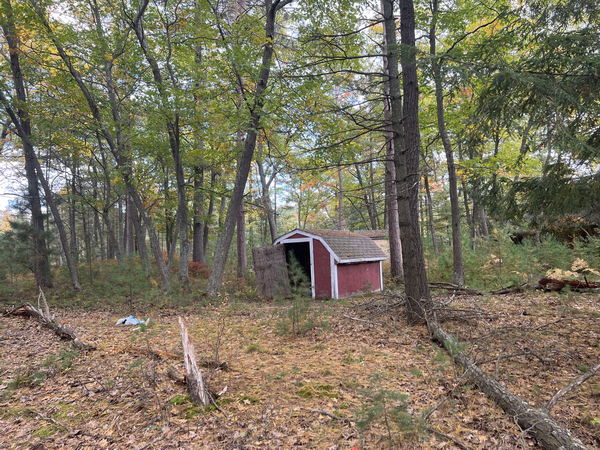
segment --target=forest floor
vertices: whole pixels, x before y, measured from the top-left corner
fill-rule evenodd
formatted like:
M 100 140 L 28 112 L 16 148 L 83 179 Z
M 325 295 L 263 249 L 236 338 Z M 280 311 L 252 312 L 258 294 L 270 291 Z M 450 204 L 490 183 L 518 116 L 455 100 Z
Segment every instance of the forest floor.
M 296 324 L 307 329 L 302 335 L 290 334 L 290 303 L 224 302 L 219 304 L 175 309 L 144 309 L 140 304 L 129 311 L 56 309 L 57 320 L 75 328 L 83 341 L 94 344 L 98 349 L 81 354 L 33 320 L 0 315 L 0 448 L 289 448 L 295 446 L 317 448 L 457 448 L 454 438 L 468 448 L 508 448 L 535 447 L 535 442 L 475 387 L 465 383 L 447 355 L 429 340 L 425 327 L 406 325 L 401 308 L 390 306 L 394 299 L 378 296 L 339 301 L 314 301 L 309 312 L 302 312 Z M 460 337 L 467 351 L 489 373 L 532 404 L 544 404 L 557 391 L 600 361 L 600 294 L 529 293 L 503 296 L 456 297 L 451 304 L 456 310 L 443 326 Z M 184 387 L 166 375 L 170 367 L 182 372 L 182 353 L 177 316 L 184 316 L 199 359 L 226 363 L 225 370 L 204 369 L 213 391 L 228 390 L 218 399 L 219 411 L 213 407 L 201 408 L 191 403 Z M 589 446 L 600 446 L 600 378 L 593 377 L 572 393 L 562 398 L 551 413 Z M 130 313 L 151 319 L 151 327 L 133 332 L 132 327 L 115 326 L 115 320 Z M 434 407 L 426 423 L 420 418 Z

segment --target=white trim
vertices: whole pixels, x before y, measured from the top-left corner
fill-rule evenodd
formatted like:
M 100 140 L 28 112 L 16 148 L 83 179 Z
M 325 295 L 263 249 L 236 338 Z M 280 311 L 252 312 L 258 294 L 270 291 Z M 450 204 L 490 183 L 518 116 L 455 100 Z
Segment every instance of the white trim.
M 387 257 L 375 257 L 373 258 L 363 258 L 343 259 L 339 260 L 339 263 L 343 264 L 346 263 L 367 262 L 382 261 L 388 259 Z
M 310 273 L 311 279 L 311 294 L 313 299 L 316 298 L 316 282 L 314 272 L 314 260 L 313 239 L 309 238 L 302 238 L 282 239 L 283 237 L 276 240 L 274 244 L 297 243 L 302 243 L 304 242 L 309 244 Z
M 325 247 L 329 251 L 331 255 L 333 255 L 335 260 L 338 261 L 339 259 L 337 255 L 329 245 L 325 241 L 322 237 L 313 234 L 299 229 L 295 229 L 291 231 L 278 238 L 274 242 L 274 244 L 280 243 L 284 241 L 290 240 L 302 239 L 300 238 L 289 238 L 295 234 L 302 234 L 310 238 L 319 240 Z
M 313 240 L 309 239 L 310 264 L 311 280 L 311 290 L 312 298 L 315 299 L 316 297 L 316 282 L 315 275 L 314 271 L 315 271 L 314 259 Z
M 335 292 L 334 295 L 334 299 L 338 299 L 340 298 L 339 291 L 338 269 L 338 264 L 334 263 L 333 272 Z
M 379 291 L 383 291 L 383 264 L 381 260 L 379 265 L 380 271 L 380 287 Z
M 336 283 L 334 277 L 334 275 L 335 265 L 333 256 L 330 252 L 330 259 L 329 257 L 330 263 L 330 288 L 331 298 L 336 298 L 335 295 L 335 289 Z

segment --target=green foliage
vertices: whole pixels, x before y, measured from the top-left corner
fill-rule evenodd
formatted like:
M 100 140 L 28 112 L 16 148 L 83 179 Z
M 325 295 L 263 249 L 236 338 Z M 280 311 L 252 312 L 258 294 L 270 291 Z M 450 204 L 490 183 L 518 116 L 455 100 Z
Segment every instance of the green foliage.
M 375 426 L 384 427 L 389 447 L 394 448 L 403 441 L 417 439 L 423 432 L 423 423 L 412 415 L 409 410 L 408 395 L 380 387 L 385 377 L 379 373 L 374 373 L 371 377 L 371 382 L 368 388 L 362 391 L 362 408 L 356 412 L 357 419 L 356 423 L 359 429 L 363 431 Z
M 24 387 L 32 387 L 40 385 L 49 378 L 67 371 L 71 368 L 75 360 L 79 354 L 79 350 L 68 348 L 62 348 L 58 354 L 50 354 L 42 363 L 40 369 L 33 369 L 22 373 L 18 373 L 8 384 L 8 389 L 12 390 Z
M 278 332 L 283 335 L 288 334 L 295 336 L 304 334 L 318 326 L 326 325 L 316 321 L 313 305 L 314 301 L 310 295 L 310 282 L 302 267 L 296 258 L 291 254 L 288 266 L 288 270 L 292 292 L 291 304 L 284 310 L 284 315 L 277 323 Z
M 334 386 L 327 384 L 315 384 L 309 383 L 305 384 L 296 391 L 296 395 L 302 398 L 339 398 L 340 394 L 336 390 Z
M 533 285 L 551 269 L 569 270 L 575 259 L 581 258 L 588 262 L 591 268 L 596 269 L 600 268 L 600 238 L 589 238 L 587 242 L 576 241 L 573 249 L 550 236 L 545 236 L 539 244 L 527 238 L 519 246 L 510 239 L 508 230 L 497 229 L 489 240 L 476 240 L 475 249 L 469 246 L 469 237 L 464 237 L 463 253 L 465 270 L 465 283 L 470 287 L 486 291 L 526 283 Z M 427 248 L 427 257 L 429 278 L 433 281 L 452 281 L 452 250 L 450 245 L 442 248 L 438 256 Z

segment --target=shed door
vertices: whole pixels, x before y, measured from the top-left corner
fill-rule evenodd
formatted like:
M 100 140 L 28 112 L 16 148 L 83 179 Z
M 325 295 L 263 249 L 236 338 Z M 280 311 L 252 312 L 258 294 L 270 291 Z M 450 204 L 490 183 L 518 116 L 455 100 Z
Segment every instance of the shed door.
M 259 295 L 265 298 L 285 297 L 291 294 L 285 251 L 284 245 L 278 244 L 271 246 L 254 248 L 253 252 L 254 268 L 256 276 L 256 283 Z

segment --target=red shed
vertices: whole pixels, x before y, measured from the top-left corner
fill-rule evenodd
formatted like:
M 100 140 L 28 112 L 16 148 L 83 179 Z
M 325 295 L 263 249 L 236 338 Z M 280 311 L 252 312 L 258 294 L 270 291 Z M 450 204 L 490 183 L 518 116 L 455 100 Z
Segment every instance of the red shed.
M 293 255 L 303 268 L 305 273 L 310 280 L 313 298 L 344 298 L 360 292 L 371 291 L 381 291 L 383 287 L 382 263 L 387 257 L 383 251 L 368 237 L 348 231 L 324 230 L 316 229 L 306 230 L 296 229 L 275 240 L 274 244 L 280 244 L 284 246 L 287 260 Z

